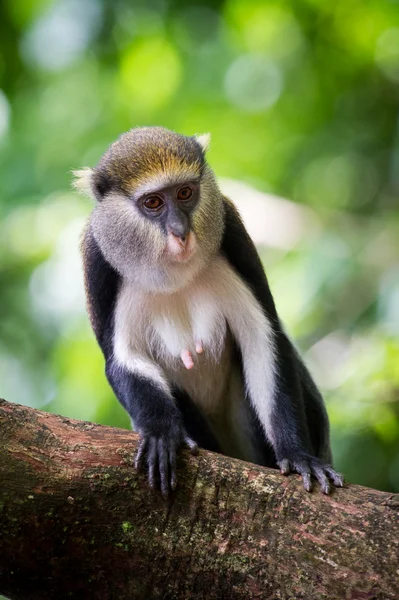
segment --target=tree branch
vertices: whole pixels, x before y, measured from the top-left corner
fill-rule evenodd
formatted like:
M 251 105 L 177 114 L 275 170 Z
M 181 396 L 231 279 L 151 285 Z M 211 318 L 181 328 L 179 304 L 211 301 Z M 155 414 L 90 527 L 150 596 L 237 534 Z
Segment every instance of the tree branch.
M 14 600 L 60 600 L 64 598 L 105 600 L 200 599 L 212 600 L 275 599 L 394 599 L 399 597 L 399 537 L 398 524 L 399 496 L 351 485 L 326 498 L 318 489 L 310 495 L 304 491 L 299 476 L 283 477 L 276 471 L 203 451 L 196 458 L 184 453 L 180 462 L 178 490 L 168 503 L 147 487 L 145 476 L 135 473 L 132 462 L 138 436 L 132 432 L 71 419 L 0 401 L 0 592 Z

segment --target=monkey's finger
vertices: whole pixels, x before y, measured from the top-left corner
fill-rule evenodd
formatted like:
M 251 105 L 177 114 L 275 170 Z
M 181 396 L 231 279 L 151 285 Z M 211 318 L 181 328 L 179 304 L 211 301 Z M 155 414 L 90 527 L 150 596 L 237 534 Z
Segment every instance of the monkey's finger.
M 288 475 L 291 471 L 290 461 L 288 459 L 284 459 L 280 461 L 279 460 L 278 465 L 282 474 L 284 475 Z
M 170 477 L 170 481 L 171 489 L 174 490 L 176 489 L 177 481 L 177 475 L 176 470 L 177 468 L 176 451 L 174 447 L 173 448 L 169 448 L 169 459 Z
M 155 470 L 157 463 L 157 441 L 155 437 L 151 437 L 149 443 L 148 460 L 147 458 L 148 466 L 148 476 L 149 484 L 153 489 L 155 486 Z
M 194 367 L 194 363 L 191 352 L 187 349 L 182 351 L 181 356 L 183 363 L 188 370 L 192 369 Z
M 186 434 L 184 438 L 184 443 L 189 449 L 191 453 L 191 454 L 196 455 L 198 454 L 198 444 L 188 436 Z
M 294 470 L 302 476 L 303 483 L 305 490 L 311 493 L 312 489 L 311 470 L 307 462 L 303 461 L 299 461 L 293 463 Z
M 169 494 L 168 468 L 168 455 L 164 440 L 160 438 L 157 445 L 158 457 L 158 464 L 160 480 L 160 487 L 162 495 L 166 500 Z
M 331 467 L 327 465 L 325 468 L 325 470 L 327 474 L 333 482 L 334 486 L 339 487 L 343 487 L 344 485 L 344 478 L 342 474 L 338 473 Z
M 323 468 L 318 467 L 314 467 L 313 470 L 314 474 L 319 482 L 322 490 L 324 494 L 328 495 L 331 491 L 330 484 L 327 477 L 324 472 Z
M 148 444 L 148 438 L 142 436 L 139 442 L 136 454 L 134 465 L 136 470 L 140 470 L 142 468 L 143 464 L 143 460 L 147 450 Z
M 310 472 L 305 472 L 301 474 L 302 476 L 303 484 L 306 491 L 310 492 L 312 491 L 312 487 L 311 476 Z

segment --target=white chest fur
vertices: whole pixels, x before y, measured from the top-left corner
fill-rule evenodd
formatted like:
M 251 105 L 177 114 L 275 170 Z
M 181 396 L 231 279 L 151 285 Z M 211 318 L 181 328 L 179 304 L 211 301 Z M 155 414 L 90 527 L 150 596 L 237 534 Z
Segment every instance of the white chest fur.
M 242 355 L 245 384 L 252 403 L 267 434 L 271 440 L 273 433 L 270 422 L 275 386 L 275 357 L 273 333 L 270 323 L 251 291 L 225 259 L 220 256 L 185 288 L 171 294 L 154 294 L 139 292 L 132 283 L 124 282 L 119 293 L 115 314 L 114 353 L 116 360 L 127 369 L 149 378 L 167 393 L 171 393 L 171 384 L 177 383 L 189 392 L 195 402 L 202 404 L 207 411 L 224 409 L 219 405 L 228 384 L 230 366 L 230 330 L 239 347 Z M 187 349 L 195 356 L 195 342 L 201 342 L 204 351 L 195 368 L 187 372 L 180 358 L 181 351 Z
M 195 346 L 199 341 L 202 345 L 205 353 L 217 360 L 223 347 L 226 330 L 226 321 L 217 292 L 212 285 L 213 269 L 211 268 L 187 287 L 172 294 L 155 294 L 141 291 L 132 283 L 124 282 L 118 297 L 115 319 L 115 345 L 122 343 L 130 352 L 143 354 L 170 368 L 181 361 L 180 356 L 183 350 L 187 349 L 195 355 Z

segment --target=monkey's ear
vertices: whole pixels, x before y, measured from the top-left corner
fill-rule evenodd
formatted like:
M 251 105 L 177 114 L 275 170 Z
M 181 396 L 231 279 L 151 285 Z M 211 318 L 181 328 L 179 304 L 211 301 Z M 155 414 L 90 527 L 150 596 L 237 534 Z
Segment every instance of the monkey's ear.
M 73 186 L 78 192 L 82 194 L 90 197 L 94 199 L 95 195 L 93 189 L 93 176 L 94 172 L 92 168 L 86 166 L 86 168 L 75 170 L 73 172 L 74 179 L 73 180 Z
M 204 153 L 208 151 L 210 144 L 211 138 L 211 134 L 209 133 L 205 133 L 200 135 L 195 135 L 195 138 L 201 147 Z
M 78 192 L 90 197 L 93 199 L 100 201 L 104 198 L 105 194 L 112 189 L 112 181 L 105 173 L 89 167 L 73 171 L 74 178 L 73 185 Z

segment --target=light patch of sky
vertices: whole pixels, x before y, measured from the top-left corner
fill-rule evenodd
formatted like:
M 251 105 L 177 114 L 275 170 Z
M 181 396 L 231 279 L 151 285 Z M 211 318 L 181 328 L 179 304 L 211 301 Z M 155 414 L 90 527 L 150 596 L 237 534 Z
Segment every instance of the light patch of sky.
M 303 239 L 315 234 L 320 230 L 320 224 L 312 209 L 294 203 L 282 198 L 262 192 L 243 182 L 225 178 L 220 181 L 222 191 L 233 200 L 238 208 L 247 229 L 255 244 L 268 246 L 284 250 L 291 250 Z
M 381 320 L 387 332 L 392 335 L 399 335 L 399 267 L 395 266 L 384 274 L 380 283 L 380 291 L 378 307 L 381 314 Z
M 93 0 L 86 0 L 82 3 L 78 0 L 59 0 L 47 12 L 34 22 L 22 39 L 21 50 L 22 57 L 27 64 L 51 71 L 56 71 L 68 66 L 85 51 L 97 31 L 101 18 L 101 4 Z
M 10 105 L 8 100 L 4 92 L 0 89 L 0 139 L 6 135 L 8 131 L 9 127 L 11 112 Z
M 51 402 L 54 398 L 56 394 L 56 384 L 52 378 L 47 378 L 43 372 L 39 378 L 37 373 L 33 373 L 29 371 L 23 361 L 9 353 L 0 353 L 0 379 L 2 387 L 2 396 L 9 401 L 37 408 L 42 407 Z M 4 597 L 0 596 L 0 600 Z
M 83 217 L 71 221 L 61 233 L 54 253 L 49 259 L 41 264 L 34 270 L 30 282 L 30 294 L 34 312 L 42 319 L 46 319 L 53 323 L 62 324 L 65 329 L 69 327 L 71 321 L 85 314 L 84 290 L 81 260 L 79 249 L 79 243 L 85 220 Z
M 316 342 L 307 352 L 306 359 L 316 380 L 324 390 L 333 390 L 344 384 L 349 376 L 347 365 L 350 355 L 351 347 L 350 338 L 340 331 L 334 331 Z

